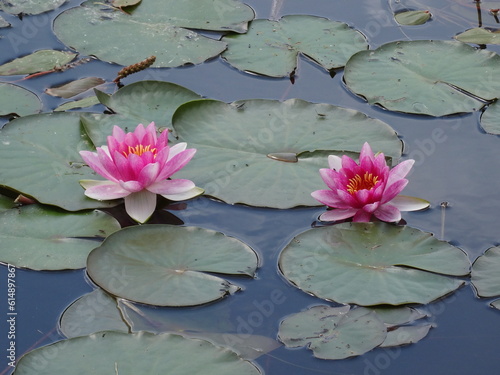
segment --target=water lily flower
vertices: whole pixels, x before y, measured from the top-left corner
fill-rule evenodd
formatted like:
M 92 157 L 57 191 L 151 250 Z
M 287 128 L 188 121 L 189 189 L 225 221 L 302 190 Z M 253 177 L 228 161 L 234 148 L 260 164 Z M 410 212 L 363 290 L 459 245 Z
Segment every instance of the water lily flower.
M 359 164 L 345 154 L 341 158 L 334 155 L 328 156 L 329 169 L 320 169 L 320 175 L 329 189 L 314 191 L 311 195 L 320 202 L 334 209 L 323 213 L 319 219 L 323 221 L 335 221 L 350 218 L 355 222 L 369 222 L 373 215 L 381 221 L 392 222 L 397 222 L 401 220 L 401 211 L 410 211 L 419 210 L 429 207 L 429 202 L 422 199 L 399 195 L 409 181 L 404 178 L 413 166 L 414 160 L 406 160 L 391 169 L 388 167 L 383 153 L 374 154 L 369 144 L 365 143 L 361 149 Z
M 195 154 L 196 149 L 186 149 L 186 143 L 179 143 L 171 147 L 168 146 L 168 131 L 164 131 L 157 137 L 155 125 L 152 121 L 146 128 L 140 123 L 133 132 L 125 133 L 119 126 L 114 126 L 112 136 L 107 137 L 107 146 L 97 147 L 97 152 L 85 151 L 79 151 L 86 164 L 107 180 L 81 180 L 80 184 L 85 188 L 85 195 L 91 198 L 99 200 L 110 200 L 124 198 L 126 211 L 136 222 L 145 223 L 153 213 L 156 206 L 157 193 L 170 200 L 183 200 L 192 198 L 203 193 L 202 189 L 196 187 L 192 181 L 185 179 L 170 179 L 170 177 L 186 165 Z

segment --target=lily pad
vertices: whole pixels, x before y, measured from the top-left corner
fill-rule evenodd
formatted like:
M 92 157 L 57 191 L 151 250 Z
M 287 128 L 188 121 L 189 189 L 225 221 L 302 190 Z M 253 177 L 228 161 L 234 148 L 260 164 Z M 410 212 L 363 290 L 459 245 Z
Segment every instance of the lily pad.
M 52 70 L 54 68 L 63 66 L 73 60 L 77 54 L 69 52 L 50 50 L 40 50 L 31 54 L 15 59 L 0 66 L 0 76 L 4 76 L 28 74 Z
M 72 374 L 92 374 L 97 375 L 122 374 L 135 374 L 144 373 L 145 369 L 154 368 L 156 373 L 174 373 L 178 375 L 202 374 L 207 375 L 258 375 L 262 372 L 252 363 L 242 359 L 233 352 L 202 340 L 185 338 L 179 335 L 166 334 L 158 335 L 142 332 L 135 334 L 131 334 L 109 331 L 105 331 L 94 334 L 65 340 L 33 350 L 20 358 L 13 375 L 49 375 L 67 373 L 70 368 Z
M 455 36 L 455 39 L 465 43 L 473 43 L 482 45 L 485 44 L 500 44 L 500 32 L 497 30 L 494 31 L 482 28 L 474 28 L 466 31 Z
M 13 14 L 28 14 L 32 15 L 39 14 L 56 9 L 68 0 L 4 0 L 0 0 L 0 9 L 8 13 Z
M 495 103 L 489 104 L 482 114 L 480 120 L 480 124 L 483 129 L 488 133 L 497 135 L 500 134 L 500 104 L 497 100 Z
M 0 116 L 4 116 L 12 114 L 19 116 L 24 116 L 36 113 L 41 111 L 42 104 L 37 95 L 30 91 L 19 86 L 7 83 L 0 83 Z
M 228 63 L 240 70 L 251 72 L 273 77 L 281 77 L 290 75 L 296 68 L 299 53 L 306 56 L 323 67 L 327 70 L 343 67 L 351 55 L 357 52 L 369 48 L 366 40 L 361 33 L 351 28 L 347 24 L 320 17 L 303 15 L 283 16 L 279 21 L 273 21 L 260 19 L 252 21 L 247 34 L 225 36 L 222 40 L 228 44 L 228 49 L 221 55 Z
M 279 266 L 285 277 L 294 285 L 306 292 L 321 298 L 342 303 L 352 303 L 365 306 L 382 304 L 399 305 L 409 303 L 420 303 L 425 304 L 452 292 L 462 285 L 463 281 L 450 276 L 468 276 L 470 263 L 466 254 L 461 250 L 444 241 L 437 240 L 432 235 L 413 228 L 377 222 L 375 223 L 345 223 L 309 230 L 295 237 L 285 248 L 280 255 Z
M 383 343 L 379 347 L 391 347 L 411 344 L 417 342 L 426 337 L 429 331 L 432 327 L 432 325 L 428 323 L 419 325 L 411 326 L 403 326 L 391 331 L 387 331 L 387 336 Z
M 111 294 L 134 301 L 147 304 L 163 306 L 192 306 L 217 300 L 240 288 L 211 273 L 253 276 L 257 265 L 257 256 L 249 247 L 236 239 L 225 236 L 221 233 L 194 227 L 178 227 L 166 225 L 149 225 L 147 226 L 126 228 L 111 236 L 89 255 L 87 265 L 87 272 L 95 283 Z
M 67 83 L 63 85 L 57 87 L 53 87 L 45 90 L 45 93 L 49 95 L 54 96 L 65 98 L 70 98 L 77 95 L 106 82 L 102 78 L 96 77 L 87 77 L 72 81 Z
M 142 2 L 129 14 L 96 0 L 85 1 L 81 6 L 69 9 L 57 17 L 54 22 L 54 31 L 62 42 L 85 55 L 93 55 L 102 60 L 127 66 L 143 60 L 147 57 L 154 55 L 156 59 L 152 67 L 174 67 L 189 64 L 197 64 L 217 55 L 226 48 L 226 44 L 183 28 L 187 27 L 201 29 L 244 32 L 248 21 L 254 17 L 252 9 L 240 2 L 233 0 L 215 0 L 210 2 L 166 0 L 153 0 Z
M 78 181 L 84 179 L 95 179 L 96 175 L 90 168 L 86 168 L 78 152 L 80 150 L 90 150 L 92 146 L 90 141 L 81 127 L 79 115 L 71 113 L 50 113 L 25 116 L 14 120 L 7 124 L 0 132 L 0 159 L 9 161 L 0 164 L 1 186 L 20 192 L 27 196 L 35 198 L 39 202 L 60 207 L 70 211 L 76 211 L 91 208 L 110 207 L 118 203 L 111 201 L 98 201 L 86 197 Z
M 500 92 L 500 82 L 496 79 L 500 74 L 500 56 L 490 51 L 476 49 L 464 43 L 453 41 L 403 41 L 388 43 L 372 51 L 363 51 L 356 54 L 346 64 L 344 78 L 347 87 L 356 94 L 363 97 L 371 104 L 377 104 L 389 110 L 409 113 L 439 116 L 475 111 L 497 98 Z
M 75 301 L 63 312 L 59 324 L 60 331 L 65 337 L 69 338 L 88 335 L 97 332 L 106 330 L 119 331 L 129 333 L 129 328 L 122 318 L 120 311 L 117 306 L 117 300 L 99 288 L 91 292 L 86 294 Z
M 179 107 L 172 119 L 174 130 L 179 140 L 197 149 L 196 157 L 175 176 L 181 178 L 190 178 L 208 194 L 231 204 L 235 203 L 280 208 L 287 208 L 303 205 L 314 206 L 320 204 L 309 194 L 323 185 L 318 169 L 327 167 L 328 154 L 359 153 L 364 142 L 368 139 L 375 152 L 382 152 L 396 160 L 401 154 L 401 143 L 393 129 L 386 124 L 356 111 L 327 104 L 314 104 L 298 99 L 291 99 L 284 102 L 257 99 L 236 102 L 229 104 L 212 100 L 191 101 Z
M 496 299 L 498 300 L 495 300 L 490 304 L 491 306 L 492 307 L 500 310 L 500 299 Z
M 8 210 L 0 213 L 0 237 L 2 245 L 0 249 L 0 262 L 7 263 L 17 266 L 38 270 L 48 270 L 77 269 L 85 267 L 87 256 L 99 243 L 96 239 L 105 237 L 109 234 L 120 229 L 118 222 L 110 216 L 102 212 L 96 211 L 77 213 L 68 213 L 57 210 L 36 205 L 30 205 L 25 207 Z
M 141 81 L 125 86 L 112 95 L 96 91 L 99 101 L 115 113 L 114 115 L 94 114 L 82 114 L 82 122 L 89 136 L 96 147 L 106 144 L 107 137 L 111 134 L 114 125 L 118 125 L 126 131 L 132 131 L 140 122 L 146 125 L 153 121 L 158 128 L 172 128 L 171 118 L 174 112 L 180 105 L 192 100 L 200 99 L 199 95 L 188 89 L 172 83 L 160 81 Z
M 85 98 L 73 101 L 66 102 L 54 109 L 55 112 L 64 111 L 77 108 L 85 108 L 100 104 L 99 99 L 95 96 L 90 96 Z
M 321 306 L 315 306 L 307 310 L 290 316 L 280 323 L 278 337 L 288 347 L 297 347 L 306 346 L 313 351 L 315 357 L 323 359 L 342 359 L 363 354 L 380 345 L 385 340 L 387 333 L 386 327 L 374 311 L 362 307 L 352 309 L 348 306 L 337 307 Z
M 15 207 L 15 205 L 14 201 L 10 198 L 6 196 L 0 194 L 0 212 L 11 209 L 11 208 Z
M 500 296 L 500 247 L 491 247 L 483 255 L 477 258 L 473 264 L 471 274 L 471 281 L 477 291 L 478 296 L 483 297 L 489 297 Z
M 408 26 L 419 25 L 425 24 L 431 17 L 431 13 L 427 10 L 421 11 L 423 10 L 415 10 L 411 11 L 405 11 L 394 14 L 395 19 L 399 24 Z

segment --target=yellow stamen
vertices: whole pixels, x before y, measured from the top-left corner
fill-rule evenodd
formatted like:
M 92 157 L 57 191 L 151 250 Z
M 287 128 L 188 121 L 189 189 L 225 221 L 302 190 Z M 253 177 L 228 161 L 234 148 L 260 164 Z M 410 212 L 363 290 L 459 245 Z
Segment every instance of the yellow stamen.
M 135 154 L 139 156 L 146 152 L 152 152 L 155 158 L 156 156 L 156 148 L 151 148 L 151 145 L 143 146 L 145 145 L 140 144 L 134 147 L 130 146 L 128 146 L 128 151 L 123 151 L 124 156 L 128 157 L 131 154 Z
M 379 177 L 368 172 L 365 172 L 364 176 L 356 175 L 349 180 L 347 187 L 347 191 L 351 194 L 353 194 L 358 191 L 363 189 L 370 190 L 375 186 L 378 181 Z

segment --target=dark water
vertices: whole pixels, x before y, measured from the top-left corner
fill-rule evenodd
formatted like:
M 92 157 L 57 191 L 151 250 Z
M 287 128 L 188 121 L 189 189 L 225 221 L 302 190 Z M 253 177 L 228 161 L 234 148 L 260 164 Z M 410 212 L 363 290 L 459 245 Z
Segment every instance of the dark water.
M 462 248 L 473 260 L 488 248 L 499 244 L 500 180 L 500 138 L 484 133 L 479 125 L 479 113 L 437 119 L 392 113 L 368 105 L 344 88 L 341 70 L 332 78 L 322 69 L 304 59 L 300 60 L 295 85 L 287 79 L 268 79 L 240 73 L 219 59 L 192 67 L 150 70 L 125 78 L 124 84 L 146 79 L 164 80 L 182 85 L 206 97 L 227 101 L 252 98 L 270 98 L 277 99 L 300 98 L 313 102 L 324 102 L 356 109 L 387 122 L 399 133 L 405 143 L 405 156 L 417 160 L 404 194 L 426 198 L 433 206 L 425 212 L 402 213 L 408 225 L 430 232 Z M 500 344 L 500 313 L 488 307 L 488 300 L 476 299 L 472 286 L 466 285 L 453 295 L 425 306 L 435 327 L 422 342 L 407 347 L 375 350 L 357 358 L 339 361 L 318 360 L 306 349 L 278 349 L 256 360 L 266 374 L 458 374 L 495 374 L 500 366 L 498 351 Z M 187 204 L 186 210 L 170 211 L 188 224 L 221 231 L 247 242 L 259 255 L 261 263 L 256 280 L 232 279 L 245 288 L 244 292 L 203 308 L 206 316 L 226 315 L 236 331 L 251 330 L 251 334 L 276 337 L 279 323 L 285 316 L 323 302 L 289 285 L 277 271 L 277 259 L 280 251 L 293 236 L 311 227 L 322 208 L 277 210 L 228 205 L 202 198 Z M 432 2 L 433 20 L 425 25 L 403 28 L 396 25 L 390 12 L 398 3 L 381 0 L 286 0 L 274 3 L 269 0 L 246 1 L 255 9 L 258 18 L 278 17 L 287 14 L 312 14 L 346 22 L 360 30 L 368 37 L 371 49 L 389 41 L 411 39 L 450 39 L 456 34 L 476 25 L 475 13 L 465 11 L 467 3 L 450 0 Z M 61 272 L 39 272 L 16 270 L 17 291 L 16 346 L 18 356 L 32 348 L 61 339 L 56 329 L 58 319 L 65 306 L 93 288 L 86 282 L 84 270 Z M 2 14 L 14 27 L 0 30 L 0 63 L 42 48 L 65 49 L 50 31 L 51 19 L 62 10 L 80 2 L 70 1 L 60 9 L 37 17 L 25 17 L 22 21 L 12 16 Z M 21 77 L 2 77 L 1 81 L 14 82 L 35 92 L 43 99 L 45 112 L 56 108 L 60 101 L 41 93 L 47 88 L 86 76 L 99 76 L 112 80 L 121 67 L 97 61 L 93 61 L 62 73 L 56 73 L 21 82 Z M 5 355 L 8 344 L 5 321 L 6 303 L 1 301 L 2 319 L 0 372 L 10 373 Z M 6 296 L 7 267 L 0 266 L 0 296 Z M 271 310 L 258 309 L 275 295 L 281 296 Z M 183 310 L 183 314 L 195 316 L 200 307 Z M 444 213 L 439 203 L 450 202 Z M 485 21 L 492 22 L 484 13 Z M 495 51 L 499 47 L 487 47 Z

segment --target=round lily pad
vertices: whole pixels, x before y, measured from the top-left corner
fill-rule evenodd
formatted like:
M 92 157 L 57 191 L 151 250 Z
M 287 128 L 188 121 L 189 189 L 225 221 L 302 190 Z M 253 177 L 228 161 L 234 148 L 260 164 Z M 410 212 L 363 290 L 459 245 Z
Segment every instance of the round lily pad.
M 57 206 L 70 211 L 76 211 L 90 208 L 109 207 L 117 204 L 112 201 L 100 201 L 87 198 L 78 181 L 84 179 L 95 179 L 96 175 L 90 168 L 86 168 L 78 152 L 80 150 L 90 150 L 92 146 L 90 141 L 81 127 L 79 115 L 72 113 L 50 113 L 25 116 L 14 120 L 7 124 L 0 132 L 0 160 L 9 160 L 9 163 L 0 164 L 1 186 L 17 191 L 34 198 L 41 203 Z
M 476 49 L 464 43 L 453 41 L 401 41 L 388 43 L 372 51 L 362 51 L 352 56 L 345 67 L 344 78 L 347 87 L 356 94 L 363 97 L 371 104 L 376 104 L 393 111 L 438 116 L 477 111 L 486 103 L 496 99 L 500 90 L 500 82 L 496 79 L 500 74 L 500 56 L 490 51 Z
M 129 333 L 129 328 L 123 319 L 117 305 L 116 299 L 99 288 L 91 292 L 86 294 L 75 301 L 63 312 L 59 324 L 59 329 L 62 334 L 68 338 L 88 335 L 97 332 L 107 330 L 119 331 Z
M 500 103 L 497 101 L 488 106 L 481 115 L 480 122 L 481 127 L 488 133 L 497 135 L 500 134 Z
M 13 14 L 29 14 L 31 15 L 40 14 L 57 8 L 66 2 L 68 0 L 11 0 L 7 1 L 0 1 L 0 9 L 8 13 Z
M 462 250 L 417 229 L 377 222 L 375 223 L 345 223 L 309 230 L 295 237 L 283 250 L 279 259 L 279 266 L 284 275 L 290 282 L 306 292 L 321 298 L 342 303 L 354 303 L 360 305 L 375 305 L 382 304 L 399 305 L 409 303 L 428 303 L 453 291 L 462 285 L 463 281 L 450 276 L 468 276 L 470 264 L 467 256 Z
M 328 70 L 343 67 L 350 56 L 357 52 L 369 48 L 366 40 L 361 33 L 351 28 L 347 24 L 320 17 L 303 15 L 290 15 L 275 21 L 261 19 L 252 21 L 247 34 L 225 36 L 222 40 L 228 44 L 228 49 L 221 55 L 228 63 L 240 70 L 251 72 L 273 77 L 281 77 L 290 75 L 296 68 L 299 53 L 306 56 Z
M 195 374 L 214 375 L 258 375 L 262 372 L 252 363 L 242 359 L 233 352 L 202 340 L 185 338 L 179 335 L 167 334 L 156 335 L 144 332 L 129 334 L 111 331 L 105 331 L 94 334 L 65 340 L 33 350 L 20 358 L 13 375 L 47 375 L 70 373 L 76 375 L 92 374 L 97 375 L 136 374 L 148 372 L 153 369 L 155 373 L 161 374 L 174 373 L 178 375 L 191 375 Z
M 226 274 L 252 277 L 257 267 L 257 256 L 253 250 L 235 238 L 227 237 L 221 233 L 200 228 L 163 225 L 149 225 L 137 227 L 126 228 L 109 237 L 89 255 L 87 263 L 87 272 L 95 283 L 111 294 L 134 301 L 147 304 L 163 306 L 192 306 L 217 300 L 240 288 L 213 274 Z
M 283 102 L 272 100 L 255 100 L 237 101 L 230 104 L 212 100 L 196 100 L 182 105 L 174 114 L 172 121 L 174 130 L 179 140 L 197 149 L 197 153 L 187 166 L 177 173 L 175 177 L 192 179 L 197 185 L 205 189 L 206 194 L 214 196 L 228 203 L 242 203 L 248 205 L 287 208 L 303 205 L 313 206 L 320 204 L 309 195 L 324 185 L 318 170 L 328 166 L 327 157 L 332 154 L 358 153 L 367 139 L 375 152 L 384 152 L 386 156 L 396 159 L 401 155 L 401 143 L 392 127 L 357 111 L 326 104 L 314 104 L 295 98 Z
M 471 281 L 480 297 L 489 297 L 500 296 L 500 247 L 491 247 L 483 255 L 477 258 L 473 264 L 471 272 Z
M 0 83 L 0 116 L 6 116 L 4 115 L 14 114 L 19 116 L 23 116 L 36 113 L 41 111 L 42 103 L 36 94 L 19 86 L 7 83 Z
M 323 359 L 342 359 L 363 354 L 383 343 L 387 334 L 386 327 L 374 311 L 362 307 L 352 309 L 348 306 L 337 307 L 321 306 L 315 306 L 307 310 L 287 317 L 280 325 L 278 334 L 280 340 L 288 347 L 297 347 L 306 346 L 313 351 L 315 357 Z
M 129 14 L 96 0 L 88 0 L 78 7 L 68 9 L 54 20 L 54 32 L 63 43 L 86 55 L 93 55 L 102 60 L 127 66 L 141 61 L 150 56 L 157 56 L 153 67 L 173 67 L 189 64 L 197 64 L 217 55 L 226 48 L 226 44 L 183 28 L 188 27 L 213 30 L 229 30 L 233 28 L 239 32 L 246 30 L 246 24 L 254 15 L 250 7 L 233 0 L 218 0 L 207 2 L 164 0 L 143 1 Z
M 84 268 L 88 254 L 100 243 L 95 240 L 102 238 L 120 229 L 119 223 L 112 217 L 102 212 L 96 211 L 76 213 L 69 213 L 36 205 L 31 205 L 20 208 L 16 208 L 0 212 L 0 238 L 2 245 L 0 249 L 0 262 L 7 263 L 17 266 L 38 270 L 55 270 Z

